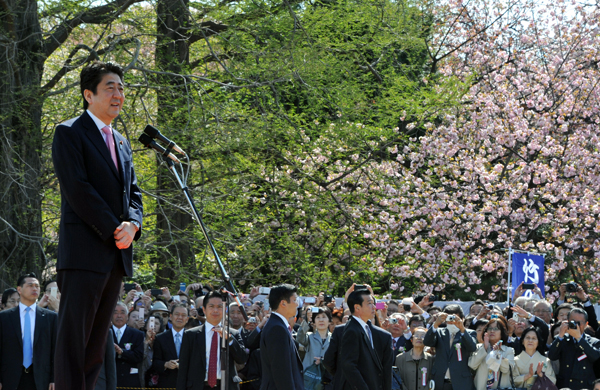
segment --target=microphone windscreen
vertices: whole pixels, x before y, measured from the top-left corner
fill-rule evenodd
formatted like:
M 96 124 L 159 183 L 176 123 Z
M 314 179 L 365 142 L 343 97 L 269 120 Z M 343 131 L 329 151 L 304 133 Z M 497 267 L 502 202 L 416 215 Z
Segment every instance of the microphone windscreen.
M 141 134 L 138 140 L 145 146 L 148 147 L 153 140 L 152 139 L 149 135 L 145 134 Z
M 156 136 L 160 133 L 158 129 L 157 129 L 151 125 L 147 125 L 145 128 L 144 132 L 152 138 L 156 138 Z

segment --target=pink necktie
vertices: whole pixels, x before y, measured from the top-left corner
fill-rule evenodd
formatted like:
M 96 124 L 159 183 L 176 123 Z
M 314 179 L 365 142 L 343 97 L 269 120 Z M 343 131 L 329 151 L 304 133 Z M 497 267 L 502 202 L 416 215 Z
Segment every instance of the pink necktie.
M 213 335 L 211 343 L 211 347 L 209 361 L 208 379 L 208 383 L 209 387 L 215 387 L 217 383 L 217 361 L 218 339 L 218 334 L 213 329 Z
M 102 130 L 106 137 L 106 144 L 109 150 L 113 161 L 118 172 L 118 165 L 117 161 L 115 145 L 113 136 L 112 135 L 111 128 L 108 126 L 104 126 Z

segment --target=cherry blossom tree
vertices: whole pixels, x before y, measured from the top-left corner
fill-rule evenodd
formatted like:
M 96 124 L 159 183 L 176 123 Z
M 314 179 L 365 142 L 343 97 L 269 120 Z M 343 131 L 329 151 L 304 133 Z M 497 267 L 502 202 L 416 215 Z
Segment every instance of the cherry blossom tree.
M 278 174 L 331 197 L 329 215 L 343 215 L 346 242 L 367 243 L 348 246 L 351 262 L 336 265 L 351 274 L 365 270 L 379 273 L 391 289 L 401 289 L 450 292 L 493 300 L 505 298 L 508 248 L 546 254 L 546 290 L 557 291 L 559 281 L 576 279 L 591 293 L 598 291 L 600 247 L 600 162 L 599 139 L 600 75 L 598 69 L 600 38 L 598 6 L 559 1 L 540 6 L 527 1 L 506 3 L 450 1 L 446 7 L 433 10 L 438 21 L 428 46 L 432 71 L 423 82 L 432 84 L 437 96 L 459 96 L 459 104 L 442 105 L 434 96 L 422 99 L 420 107 L 398 113 L 406 126 L 389 131 L 353 123 L 324 124 L 320 127 L 344 127 L 346 132 L 324 130 L 315 140 L 306 136 L 304 150 L 289 152 L 289 169 Z M 301 228 L 303 234 L 319 234 Z

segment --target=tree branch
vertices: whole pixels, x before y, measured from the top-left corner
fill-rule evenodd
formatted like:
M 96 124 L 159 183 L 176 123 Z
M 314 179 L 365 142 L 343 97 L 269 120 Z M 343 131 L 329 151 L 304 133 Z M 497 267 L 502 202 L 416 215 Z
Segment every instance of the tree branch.
M 109 23 L 113 21 L 124 12 L 133 4 L 141 2 L 144 0 L 115 0 L 114 2 L 93 8 L 79 14 L 73 18 L 63 22 L 49 37 L 44 40 L 42 52 L 46 59 L 65 42 L 75 28 L 84 23 L 89 24 L 98 24 Z
M 45 94 L 53 88 L 62 78 L 66 73 L 83 65 L 95 59 L 99 60 L 100 56 L 114 50 L 115 47 L 125 45 L 133 42 L 136 43 L 136 50 L 132 62 L 123 70 L 127 71 L 136 64 L 141 46 L 141 42 L 136 38 L 129 38 L 127 39 L 118 39 L 112 42 L 106 47 L 98 51 L 96 51 L 88 46 L 83 44 L 76 45 L 71 52 L 60 71 L 59 70 L 48 83 L 42 87 L 40 93 Z M 89 55 L 72 63 L 73 57 L 81 50 L 87 50 Z

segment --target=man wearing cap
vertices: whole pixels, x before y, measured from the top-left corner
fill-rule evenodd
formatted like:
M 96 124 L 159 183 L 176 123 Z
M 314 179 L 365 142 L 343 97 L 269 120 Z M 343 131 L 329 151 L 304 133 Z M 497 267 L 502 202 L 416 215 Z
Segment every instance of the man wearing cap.
M 169 310 L 166 305 L 166 304 L 159 300 L 157 300 L 152 304 L 151 308 L 150 315 L 157 315 L 161 317 L 162 317 L 163 324 L 164 322 L 167 330 L 172 328 L 172 324 L 168 322 L 170 317 L 169 314 Z M 172 305 L 171 308 L 173 307 Z

